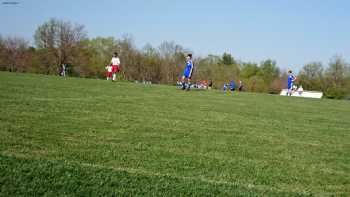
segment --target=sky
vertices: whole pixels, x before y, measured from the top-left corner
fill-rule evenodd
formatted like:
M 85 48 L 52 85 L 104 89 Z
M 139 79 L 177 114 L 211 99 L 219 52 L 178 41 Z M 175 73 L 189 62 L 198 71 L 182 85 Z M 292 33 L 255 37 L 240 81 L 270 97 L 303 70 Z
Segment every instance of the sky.
M 205 56 L 209 54 L 220 55 L 225 52 L 231 53 L 238 60 L 258 63 L 267 59 L 274 59 L 282 69 L 291 68 L 298 70 L 307 63 L 314 61 L 319 61 L 327 64 L 334 55 L 341 55 L 348 63 L 350 59 L 350 0 L 210 0 L 206 1 L 202 0 L 91 0 L 0 0 L 0 35 L 5 36 L 16 36 L 25 38 L 33 43 L 33 35 L 37 27 L 52 18 L 68 21 L 84 25 L 89 37 L 93 38 L 99 36 L 105 37 L 110 36 L 118 38 L 126 34 L 131 35 L 137 47 L 141 48 L 147 43 L 157 46 L 164 41 L 173 41 L 192 51 L 195 56 Z

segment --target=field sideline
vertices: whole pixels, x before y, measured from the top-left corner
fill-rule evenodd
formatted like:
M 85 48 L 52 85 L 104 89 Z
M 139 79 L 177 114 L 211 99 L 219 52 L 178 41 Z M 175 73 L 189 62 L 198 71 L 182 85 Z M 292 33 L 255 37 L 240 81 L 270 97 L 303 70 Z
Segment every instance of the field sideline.
M 283 97 L 275 95 L 248 93 L 225 94 L 220 91 L 194 91 L 186 92 L 177 90 L 175 86 L 137 84 L 126 82 L 111 83 L 103 80 L 70 78 L 62 78 L 54 76 L 0 72 L 0 196 L 68 195 L 93 196 L 99 195 L 204 196 L 309 196 L 350 196 L 350 102 L 345 100 L 311 99 Z

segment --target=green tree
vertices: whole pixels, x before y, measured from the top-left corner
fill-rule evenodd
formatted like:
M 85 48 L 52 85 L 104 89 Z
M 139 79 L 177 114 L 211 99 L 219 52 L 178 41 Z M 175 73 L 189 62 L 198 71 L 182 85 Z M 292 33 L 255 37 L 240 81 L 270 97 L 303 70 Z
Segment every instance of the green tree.
M 236 62 L 232 56 L 231 54 L 225 52 L 222 56 L 221 62 L 219 63 L 226 65 L 232 65 L 236 64 Z
M 243 79 L 248 79 L 256 75 L 257 75 L 257 74 L 259 70 L 258 65 L 254 63 L 243 63 L 241 67 L 240 76 Z
M 306 64 L 302 69 L 300 72 L 298 77 L 301 85 L 303 85 L 304 90 L 305 89 L 312 90 L 316 90 L 323 91 L 324 89 L 324 79 L 323 72 L 324 72 L 322 63 L 320 62 L 311 62 L 313 63 Z
M 111 37 L 105 38 L 101 37 L 91 39 L 87 39 L 79 43 L 80 47 L 80 52 L 79 50 L 80 58 L 76 57 L 76 61 L 84 62 L 84 66 L 90 76 L 96 76 L 100 78 L 104 77 L 105 70 L 105 66 L 110 63 L 111 57 L 114 52 L 118 52 L 119 48 L 119 43 L 115 38 Z M 79 69 L 84 69 L 83 67 Z
M 261 77 L 266 85 L 270 85 L 273 80 L 278 77 L 280 73 L 279 69 L 276 65 L 276 62 L 272 60 L 268 59 L 269 60 L 263 61 L 261 62 L 257 75 Z

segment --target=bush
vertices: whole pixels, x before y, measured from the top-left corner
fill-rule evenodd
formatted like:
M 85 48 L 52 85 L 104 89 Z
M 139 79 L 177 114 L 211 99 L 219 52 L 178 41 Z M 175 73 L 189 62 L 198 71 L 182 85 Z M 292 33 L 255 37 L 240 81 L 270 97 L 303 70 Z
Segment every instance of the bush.
M 325 92 L 325 96 L 328 98 L 333 99 L 340 99 L 345 98 L 346 94 L 346 89 L 341 87 L 332 87 L 328 88 Z

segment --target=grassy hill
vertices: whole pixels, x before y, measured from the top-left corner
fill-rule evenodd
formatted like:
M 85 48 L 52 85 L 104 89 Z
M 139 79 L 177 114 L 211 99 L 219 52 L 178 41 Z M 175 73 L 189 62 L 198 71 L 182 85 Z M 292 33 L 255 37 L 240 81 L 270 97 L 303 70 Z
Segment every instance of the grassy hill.
M 106 195 L 209 196 L 259 196 L 350 195 L 350 102 L 337 100 L 292 98 L 273 95 L 245 93 L 225 94 L 219 91 L 196 91 L 184 92 L 170 86 L 154 85 L 145 85 L 123 82 L 114 83 L 101 80 L 70 78 L 62 78 L 51 76 L 0 72 L 0 196 L 69 195 L 91 196 Z

